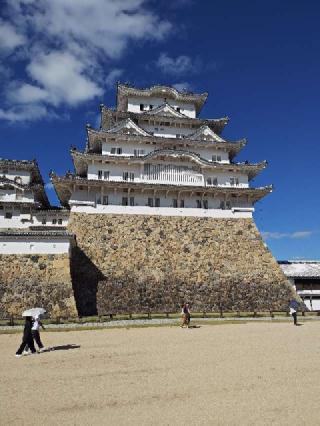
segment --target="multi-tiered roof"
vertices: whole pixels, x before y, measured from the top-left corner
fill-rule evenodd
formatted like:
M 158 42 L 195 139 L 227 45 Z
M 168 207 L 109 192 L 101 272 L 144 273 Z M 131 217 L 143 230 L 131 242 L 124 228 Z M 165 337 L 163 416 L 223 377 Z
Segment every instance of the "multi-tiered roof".
M 271 192 L 272 187 L 251 188 L 247 185 L 235 184 L 236 185 L 209 184 L 204 179 L 201 184 L 185 185 L 183 181 L 175 183 L 163 181 L 136 179 L 129 181 L 109 178 L 102 182 L 98 176 L 88 177 L 88 170 L 91 164 L 112 167 L 119 167 L 124 170 L 129 167 L 142 167 L 147 164 L 164 164 L 171 162 L 178 164 L 190 164 L 190 167 L 202 174 L 218 173 L 232 176 L 236 173 L 245 174 L 249 181 L 266 167 L 266 161 L 255 164 L 233 162 L 234 158 L 246 144 L 246 140 L 228 141 L 221 136 L 221 132 L 228 122 L 228 118 L 212 119 L 201 119 L 198 115 L 207 98 L 207 93 L 199 94 L 180 92 L 171 87 L 155 86 L 148 89 L 139 89 L 120 84 L 117 87 L 117 109 L 110 109 L 101 104 L 101 126 L 97 131 L 87 124 L 87 144 L 83 153 L 72 147 L 71 152 L 76 173 L 68 173 L 62 178 L 52 173 L 51 177 L 61 202 L 65 206 L 69 206 L 70 198 L 79 185 L 84 186 L 89 190 L 96 190 L 103 185 L 105 189 L 130 191 L 138 188 L 142 191 L 163 191 L 178 190 L 186 194 L 201 194 L 201 198 L 218 195 L 226 199 L 244 197 L 251 204 Z M 104 144 L 120 143 L 123 147 L 135 145 L 138 151 L 140 146 L 149 147 L 147 152 L 136 155 L 129 151 L 116 155 L 103 149 Z M 216 161 L 201 154 L 211 149 L 227 154 L 227 161 Z M 138 106 L 140 98 L 153 103 L 155 99 L 163 99 L 161 104 L 148 106 L 147 110 Z M 192 105 L 194 110 L 183 112 L 176 105 Z M 158 134 L 156 130 L 165 128 L 176 134 Z
M 0 189 L 5 192 L 9 190 L 16 191 L 22 194 L 29 193 L 33 193 L 33 198 L 27 203 L 24 199 L 23 195 L 20 200 L 16 198 L 11 203 L 15 205 L 24 205 L 22 204 L 30 205 L 30 201 L 38 208 L 48 208 L 50 205 L 47 196 L 45 192 L 44 183 L 36 160 L 13 160 L 0 158 Z M 11 202 L 9 197 L 0 198 L 0 203 L 10 204 Z M 27 172 L 28 178 L 26 182 L 22 173 L 21 176 L 19 172 Z

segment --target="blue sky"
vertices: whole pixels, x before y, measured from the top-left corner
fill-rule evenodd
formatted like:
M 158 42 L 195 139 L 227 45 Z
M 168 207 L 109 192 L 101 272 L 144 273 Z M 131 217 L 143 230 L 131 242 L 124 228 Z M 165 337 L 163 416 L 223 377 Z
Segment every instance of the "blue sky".
M 256 205 L 255 220 L 269 247 L 278 259 L 319 258 L 319 153 L 318 131 L 320 110 L 319 106 L 320 44 L 319 30 L 320 6 L 317 1 L 230 1 L 226 2 L 177 0 L 173 2 L 132 0 L 0 0 L 0 86 L 1 94 L 0 117 L 0 156 L 6 158 L 30 159 L 37 158 L 45 181 L 49 182 L 48 175 L 50 168 L 62 175 L 72 167 L 69 150 L 71 144 L 83 150 L 85 143 L 85 123 L 97 126 L 100 102 L 112 107 L 115 103 L 114 83 L 118 80 L 142 87 L 158 84 L 176 85 L 197 92 L 208 91 L 210 95 L 200 116 L 211 118 L 230 116 L 230 121 L 222 136 L 233 141 L 246 136 L 249 142 L 237 159 L 256 162 L 266 159 L 270 165 L 253 183 L 256 187 L 274 183 L 275 191 Z M 48 184 L 48 192 L 52 203 L 58 203 L 54 192 Z

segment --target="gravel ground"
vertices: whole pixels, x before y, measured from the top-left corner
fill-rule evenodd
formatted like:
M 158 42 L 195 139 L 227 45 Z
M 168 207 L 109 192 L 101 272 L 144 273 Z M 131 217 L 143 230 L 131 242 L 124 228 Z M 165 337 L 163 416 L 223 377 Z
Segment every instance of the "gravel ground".
M 18 359 L 13 356 L 22 338 L 19 334 L 0 334 L 2 353 L 0 392 L 0 424 L 7 425 L 134 425 L 237 425 L 300 425 L 319 424 L 320 341 L 319 337 L 320 325 L 317 321 L 305 322 L 303 326 L 297 327 L 288 322 L 248 322 L 230 323 L 213 326 L 208 324 L 189 329 L 169 326 L 152 328 L 131 328 L 73 331 L 54 333 L 46 332 L 42 333 L 43 342 L 56 350 Z

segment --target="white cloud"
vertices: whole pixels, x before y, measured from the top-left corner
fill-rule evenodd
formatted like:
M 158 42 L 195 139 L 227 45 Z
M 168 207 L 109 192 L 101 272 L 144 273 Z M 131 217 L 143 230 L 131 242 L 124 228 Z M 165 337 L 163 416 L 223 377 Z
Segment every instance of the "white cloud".
M 15 27 L 8 23 L 7 23 L 1 19 L 0 20 L 0 50 L 9 51 L 9 52 L 13 50 L 17 47 L 23 45 L 26 41 L 25 37 L 16 30 Z
M 162 72 L 166 74 L 176 75 L 180 75 L 191 72 L 195 72 L 198 67 L 198 61 L 193 61 L 189 56 L 183 55 L 178 56 L 175 58 L 168 56 L 167 53 L 161 53 L 157 61 L 156 62 L 156 66 L 161 69 Z
M 264 232 L 261 232 L 262 236 L 265 240 L 270 239 L 285 239 L 283 238 L 292 239 L 302 239 L 310 237 L 313 233 L 312 231 L 298 231 L 290 233 L 273 232 L 269 232 L 268 231 Z
M 19 74 L 13 75 L 12 82 L 3 89 L 5 105 L 1 111 L 0 118 L 17 121 L 20 110 L 22 119 L 28 119 L 27 113 L 29 109 L 31 121 L 37 117 L 33 112 L 37 108 L 55 113 L 57 107 L 64 105 L 74 107 L 81 103 L 103 95 L 105 89 L 111 86 L 122 73 L 121 69 L 112 67 L 112 61 L 121 57 L 131 41 L 161 40 L 171 31 L 171 24 L 146 8 L 147 0 L 78 0 L 4 0 L 8 19 L 4 26 L 0 28 L 0 46 L 13 51 L 11 72 L 18 63 Z M 25 72 L 21 76 L 21 68 Z M 105 68 L 109 71 L 104 75 Z
M 108 75 L 105 80 L 106 85 L 110 88 L 114 86 L 114 85 L 121 76 L 123 74 L 123 70 L 121 69 L 113 69 Z
M 41 55 L 33 60 L 27 68 L 27 71 L 34 80 L 45 89 L 49 103 L 56 105 L 63 103 L 71 105 L 75 105 L 83 101 L 91 99 L 98 95 L 102 95 L 103 89 L 99 87 L 84 74 L 85 70 L 84 64 L 68 52 L 52 52 L 47 55 Z
M 52 112 L 49 113 L 45 105 L 35 105 L 29 104 L 31 105 L 20 105 L 16 107 L 9 108 L 5 110 L 0 108 L 0 119 L 6 120 L 12 122 L 22 122 L 30 120 L 33 121 L 38 120 L 44 118 L 52 117 L 54 113 Z

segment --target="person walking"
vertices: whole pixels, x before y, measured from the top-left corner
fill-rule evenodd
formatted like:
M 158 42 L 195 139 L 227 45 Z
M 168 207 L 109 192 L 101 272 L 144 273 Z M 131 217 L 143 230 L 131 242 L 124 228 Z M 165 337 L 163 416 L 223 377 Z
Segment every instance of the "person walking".
M 297 319 L 297 302 L 295 300 L 291 300 L 289 305 L 290 315 L 293 317 L 294 325 L 298 326 Z
M 25 324 L 23 334 L 22 342 L 16 353 L 16 357 L 21 357 L 24 350 L 26 346 L 30 349 L 32 354 L 36 354 L 32 333 L 32 317 L 28 315 L 25 319 Z
M 40 334 L 39 330 L 41 326 L 44 331 L 45 329 L 41 321 L 39 316 L 37 316 L 33 318 L 32 332 L 32 336 L 36 343 L 37 343 L 40 352 L 44 350 L 45 350 L 45 348 L 41 341 Z
M 182 312 L 181 310 L 182 319 L 181 328 L 184 328 L 185 325 L 188 329 L 189 328 L 190 318 L 190 313 L 189 304 L 185 303 L 182 306 Z

